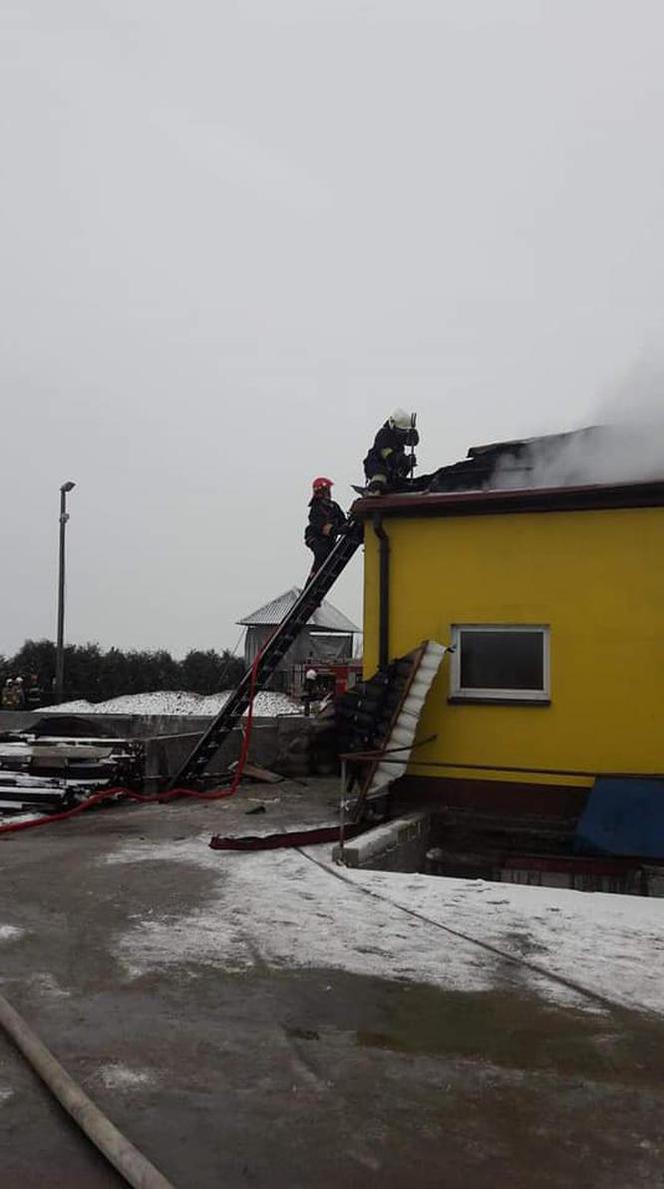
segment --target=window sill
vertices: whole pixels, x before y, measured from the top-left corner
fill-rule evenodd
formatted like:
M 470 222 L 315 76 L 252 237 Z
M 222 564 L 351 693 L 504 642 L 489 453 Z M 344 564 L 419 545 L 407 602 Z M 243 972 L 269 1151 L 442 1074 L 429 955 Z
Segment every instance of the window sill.
M 547 697 L 537 698 L 509 698 L 478 696 L 455 695 L 448 697 L 447 702 L 451 705 L 492 705 L 542 708 L 551 707 L 551 699 Z

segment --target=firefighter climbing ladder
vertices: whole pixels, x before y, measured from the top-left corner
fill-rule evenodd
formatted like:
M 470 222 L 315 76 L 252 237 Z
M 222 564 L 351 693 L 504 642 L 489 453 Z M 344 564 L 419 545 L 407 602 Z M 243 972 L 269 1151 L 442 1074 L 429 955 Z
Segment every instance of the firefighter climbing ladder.
M 251 669 L 247 671 L 218 714 L 170 783 L 169 787 L 187 787 L 202 779 L 211 761 L 228 734 L 239 724 L 252 696 L 252 690 L 256 692 L 264 688 L 287 652 L 359 547 L 362 539 L 362 525 L 351 519 L 327 559 L 306 586 L 290 611 L 278 626 L 263 648 L 256 665 L 255 676 Z

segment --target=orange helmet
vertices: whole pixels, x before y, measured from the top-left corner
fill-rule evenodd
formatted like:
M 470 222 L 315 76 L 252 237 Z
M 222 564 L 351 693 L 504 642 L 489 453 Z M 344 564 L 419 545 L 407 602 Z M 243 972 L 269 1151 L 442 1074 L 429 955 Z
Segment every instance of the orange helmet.
M 312 488 L 314 492 L 331 489 L 333 485 L 332 481 L 328 478 L 321 476 L 314 478 L 312 485 Z

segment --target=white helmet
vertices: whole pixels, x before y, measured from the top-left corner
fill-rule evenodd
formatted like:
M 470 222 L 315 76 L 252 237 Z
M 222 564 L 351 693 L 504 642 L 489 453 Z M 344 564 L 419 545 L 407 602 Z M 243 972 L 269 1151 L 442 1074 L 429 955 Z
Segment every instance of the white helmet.
M 400 408 L 396 408 L 388 419 L 390 427 L 403 430 L 407 430 L 411 428 L 412 420 L 411 414 Z

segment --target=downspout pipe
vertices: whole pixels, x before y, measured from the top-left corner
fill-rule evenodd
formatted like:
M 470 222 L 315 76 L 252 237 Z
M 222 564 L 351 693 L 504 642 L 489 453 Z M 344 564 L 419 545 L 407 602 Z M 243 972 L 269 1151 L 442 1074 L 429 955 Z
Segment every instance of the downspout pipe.
M 379 552 L 379 668 L 385 667 L 389 661 L 389 637 L 390 615 L 389 590 L 390 574 L 390 540 L 383 523 L 383 517 L 379 511 L 373 514 L 373 530 L 378 540 Z

